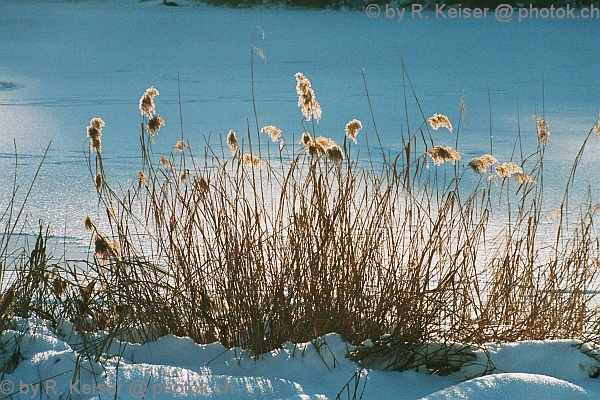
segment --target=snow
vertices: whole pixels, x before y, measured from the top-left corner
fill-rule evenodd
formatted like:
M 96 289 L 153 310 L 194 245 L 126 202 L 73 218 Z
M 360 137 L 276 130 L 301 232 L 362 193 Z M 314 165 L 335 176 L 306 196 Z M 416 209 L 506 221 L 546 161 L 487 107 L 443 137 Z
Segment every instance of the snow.
M 118 391 L 120 399 L 201 397 L 216 398 L 273 399 L 335 399 L 339 393 L 342 399 L 362 394 L 364 399 L 510 399 L 514 400 L 538 398 L 567 399 L 591 399 L 600 397 L 600 380 L 589 377 L 598 371 L 600 363 L 580 351 L 575 341 L 561 340 L 531 341 L 503 344 L 487 344 L 488 353 L 478 349 L 476 361 L 447 376 L 441 376 L 412 371 L 395 372 L 391 371 L 362 370 L 345 356 L 354 347 L 346 343 L 337 334 L 330 334 L 303 344 L 285 344 L 281 349 L 256 357 L 238 348 L 228 349 L 217 343 L 200 346 L 189 339 L 168 335 L 146 344 L 137 344 L 116 340 L 101 342 L 108 337 L 103 333 L 87 336 L 85 342 L 82 335 L 74 332 L 71 324 L 62 323 L 54 330 L 43 321 L 31 318 L 14 320 L 12 330 L 7 331 L 2 338 L 3 358 L 10 357 L 17 343 L 22 356 L 15 370 L 4 374 L 0 387 L 1 394 L 11 394 L 15 398 L 63 398 L 70 393 L 73 399 L 110 398 Z M 82 358 L 86 349 L 92 349 L 95 342 L 105 344 L 96 361 Z M 495 366 L 491 375 L 479 376 L 491 365 Z M 356 376 L 361 377 L 355 386 Z

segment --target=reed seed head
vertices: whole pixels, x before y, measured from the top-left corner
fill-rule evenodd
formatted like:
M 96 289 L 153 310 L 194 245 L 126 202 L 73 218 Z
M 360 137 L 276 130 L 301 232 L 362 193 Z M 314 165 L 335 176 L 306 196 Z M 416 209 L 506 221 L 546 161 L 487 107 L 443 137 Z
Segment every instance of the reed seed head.
M 185 141 L 181 140 L 174 145 L 174 149 L 175 149 L 182 152 L 185 148 L 189 148 L 189 146 Z
M 171 167 L 171 163 L 170 163 L 165 155 L 163 155 L 162 157 L 161 155 L 160 162 L 161 166 L 166 167 L 164 168 L 169 168 Z
M 87 230 L 92 231 L 96 229 L 96 225 L 95 224 L 89 216 L 86 216 L 86 217 L 84 221 L 84 225 L 86 229 Z
M 259 157 L 249 153 L 245 154 L 244 154 L 242 158 L 242 162 L 243 166 L 248 167 L 246 166 L 259 167 L 262 165 L 262 161 Z
M 447 129 L 451 132 L 452 132 L 453 128 L 447 116 L 440 114 L 436 113 L 429 118 L 427 120 L 432 128 L 432 129 L 437 130 L 441 127 L 445 127 Z
M 106 125 L 100 118 L 96 117 L 90 121 L 90 126 L 87 127 L 87 136 L 90 141 L 90 150 L 92 151 L 101 152 L 101 142 L 100 138 L 102 135 L 102 127 Z
M 440 146 L 436 146 L 427 152 L 431 157 L 435 165 L 437 166 L 445 162 L 449 162 L 453 164 L 461 159 L 460 155 L 455 150 L 450 147 Z
M 236 133 L 232 130 L 230 130 L 227 136 L 227 143 L 229 148 L 230 148 L 232 155 L 235 155 L 238 151 L 239 148 L 236 136 Z
M 101 173 L 97 173 L 94 180 L 97 188 L 101 188 L 103 184 L 103 177 Z
M 550 134 L 549 127 L 546 121 L 542 119 L 538 116 L 537 115 L 533 115 L 533 119 L 536 121 L 537 125 L 537 131 L 538 141 L 544 141 L 547 143 L 551 142 L 550 141 Z
M 156 134 L 160 131 L 161 127 L 165 125 L 165 121 L 158 115 L 154 115 L 156 116 L 151 117 L 148 122 L 147 125 L 147 130 L 150 136 L 154 136 Z
M 345 133 L 348 138 L 352 139 L 355 144 L 357 143 L 356 137 L 358 132 L 363 129 L 362 128 L 362 124 L 359 120 L 355 119 L 353 119 L 347 123 L 345 129 Z
M 95 248 L 95 254 L 96 258 L 105 260 L 110 258 L 111 244 L 107 237 L 103 235 L 97 234 L 94 242 Z
M 282 131 L 276 127 L 272 125 L 267 125 L 269 126 L 265 126 L 259 131 L 262 133 L 267 133 L 273 142 L 277 142 L 280 138 L 282 133 Z
M 196 179 L 195 184 L 196 188 L 202 193 L 207 193 L 209 190 L 209 185 L 207 181 L 202 177 L 198 178 L 200 179 Z
M 514 163 L 510 162 L 506 163 L 506 162 L 501 165 L 494 168 L 499 177 L 503 179 L 507 178 L 516 173 L 523 173 L 523 172 L 522 168 Z
M 600 118 L 599 118 L 595 125 L 593 129 L 595 134 L 600 137 Z
M 530 183 L 537 184 L 537 183 L 533 177 L 531 177 L 531 175 L 519 172 L 517 172 L 512 175 L 512 177 L 517 183 L 522 184 Z
M 305 132 L 302 135 L 301 140 L 301 144 L 305 145 L 305 146 L 310 142 L 312 138 L 310 134 L 311 133 Z
M 138 174 L 139 187 L 141 187 L 142 184 L 149 184 L 149 180 L 145 175 L 143 171 L 139 171 Z
M 155 105 L 153 100 L 155 96 L 159 95 L 159 92 L 154 87 L 150 87 L 145 91 L 140 100 L 139 108 L 142 115 L 146 115 L 149 119 L 152 118 L 152 114 L 155 113 Z
M 186 182 L 187 178 L 189 175 L 189 170 L 185 169 L 187 170 L 181 172 L 179 175 L 179 181 L 182 183 Z
M 498 163 L 498 160 L 494 157 L 490 155 L 484 155 L 473 159 L 468 163 L 468 167 L 469 167 L 474 171 L 480 174 L 482 174 L 486 172 L 488 168 L 494 164 Z
M 263 48 L 258 46 L 253 47 L 253 48 L 256 53 L 262 60 L 266 60 L 266 55 Z
M 322 111 L 318 102 L 316 99 L 315 94 L 310 82 L 302 73 L 298 72 L 295 76 L 297 83 L 296 90 L 299 97 L 298 104 L 306 121 L 310 121 L 313 117 L 318 123 L 320 120 L 322 115 Z
M 343 152 L 339 145 L 335 144 L 335 145 L 328 147 L 325 151 L 327 158 L 337 164 L 341 163 L 343 161 L 344 157 Z

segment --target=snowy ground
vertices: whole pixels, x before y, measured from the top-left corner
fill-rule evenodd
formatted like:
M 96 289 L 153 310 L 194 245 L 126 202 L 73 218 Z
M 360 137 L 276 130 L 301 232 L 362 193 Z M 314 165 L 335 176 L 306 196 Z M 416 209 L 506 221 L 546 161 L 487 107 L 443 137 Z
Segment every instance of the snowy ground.
M 4 357 L 10 357 L 17 342 L 22 358 L 13 372 L 4 374 L 0 383 L 0 392 L 7 398 L 66 398 L 69 394 L 74 399 L 113 398 L 117 392 L 120 399 L 200 397 L 254 399 L 335 399 L 339 393 L 341 399 L 352 398 L 354 394 L 365 399 L 545 399 L 596 399 L 600 397 L 600 380 L 589 377 L 600 368 L 600 363 L 577 349 L 573 341 L 534 341 L 488 346 L 489 355 L 476 350 L 477 360 L 465 365 L 459 372 L 444 377 L 416 372 L 359 371 L 358 367 L 344 356 L 353 348 L 333 333 L 306 344 L 289 345 L 255 359 L 238 349 L 227 349 L 218 344 L 198 345 L 187 339 L 170 335 L 144 345 L 113 341 L 97 362 L 83 361 L 77 368 L 78 358 L 83 353 L 82 337 L 73 333 L 69 324 L 64 324 L 54 331 L 39 320 L 18 320 L 13 327 L 26 334 L 9 331 L 2 338 Z M 493 364 L 495 368 L 492 375 L 474 377 Z

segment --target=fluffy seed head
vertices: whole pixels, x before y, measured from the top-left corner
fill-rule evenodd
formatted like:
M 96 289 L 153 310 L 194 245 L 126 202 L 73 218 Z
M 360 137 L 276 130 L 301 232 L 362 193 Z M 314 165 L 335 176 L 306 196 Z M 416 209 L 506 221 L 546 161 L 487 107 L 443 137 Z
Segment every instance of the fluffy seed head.
M 247 153 L 248 154 L 244 154 L 242 158 L 242 162 L 243 166 L 248 167 L 246 166 L 259 167 L 262 165 L 262 160 L 257 156 Z
M 345 131 L 346 136 L 354 141 L 355 145 L 357 143 L 356 136 L 359 131 L 362 130 L 362 124 L 359 120 L 355 119 L 353 119 L 346 124 Z
M 312 138 L 311 137 L 310 133 L 306 132 L 305 131 L 302 135 L 301 139 L 301 143 L 305 145 L 306 146 L 308 142 L 310 142 Z
M 181 172 L 179 175 L 179 181 L 183 183 L 186 181 L 189 174 L 189 172 L 186 168 L 186 170 Z
M 165 125 L 165 121 L 158 115 L 154 115 L 156 116 L 151 117 L 148 122 L 147 125 L 147 130 L 150 136 L 153 136 L 158 133 L 163 125 Z
M 139 187 L 143 186 L 141 185 L 144 184 L 149 184 L 149 180 L 145 175 L 143 171 L 139 171 L 138 174 Z
M 185 141 L 181 140 L 174 145 L 174 149 L 178 150 L 179 151 L 183 151 L 185 147 L 186 148 L 189 148 L 189 146 Z
M 453 128 L 447 116 L 440 114 L 436 113 L 426 120 L 430 123 L 432 129 L 437 130 L 441 127 L 447 128 L 451 133 Z
M 232 155 L 236 154 L 239 148 L 238 149 L 238 144 L 236 136 L 236 133 L 232 130 L 230 130 L 227 136 L 227 143 L 231 151 Z
M 516 173 L 523 173 L 523 172 L 522 168 L 514 163 L 511 162 L 507 163 L 506 162 L 501 165 L 496 167 L 495 170 L 499 177 L 503 179 L 507 178 Z
M 549 127 L 546 121 L 542 119 L 538 116 L 537 115 L 533 115 L 533 119 L 536 121 L 537 125 L 537 131 L 538 141 L 544 141 L 547 143 L 551 142 L 550 141 L 550 134 Z
M 259 131 L 262 133 L 267 133 L 273 142 L 277 142 L 281 136 L 282 132 L 281 130 L 276 127 L 272 125 L 267 125 L 269 126 L 265 126 Z
M 488 168 L 494 164 L 498 163 L 498 160 L 494 157 L 490 155 L 485 155 L 472 159 L 467 165 L 474 171 L 480 174 L 482 174 L 486 172 Z
M 531 177 L 531 175 L 523 173 L 517 172 L 512 175 L 512 177 L 517 183 L 522 184 L 530 183 L 537 184 L 537 183 L 533 177 Z
M 298 104 L 306 121 L 310 121 L 313 117 L 317 122 L 320 121 L 322 115 L 322 111 L 319 104 L 316 99 L 315 94 L 310 82 L 302 73 L 298 72 L 295 76 L 297 82 L 296 89 L 299 97 Z
M 87 127 L 87 136 L 90 141 L 90 150 L 93 151 L 101 152 L 101 142 L 100 138 L 102 135 L 102 128 L 105 124 L 100 118 L 94 117 L 90 122 L 90 126 Z
M 600 137 L 600 118 L 596 123 L 593 129 L 595 134 Z
M 146 115 L 148 118 L 152 118 L 152 113 L 155 113 L 155 105 L 153 99 L 156 96 L 160 93 L 153 87 L 149 87 L 144 93 L 140 99 L 139 109 L 140 109 L 142 115 Z
M 436 146 L 427 152 L 432 158 L 433 162 L 437 166 L 445 162 L 449 162 L 454 165 L 456 161 L 461 159 L 460 155 L 455 150 L 450 147 L 440 146 Z
M 171 167 L 171 163 L 168 161 L 167 157 L 163 155 L 162 157 L 161 155 L 160 162 L 161 166 L 167 168 Z
M 341 163 L 342 162 L 344 158 L 342 150 L 339 145 L 335 144 L 335 145 L 328 147 L 325 151 L 327 158 L 337 164 Z

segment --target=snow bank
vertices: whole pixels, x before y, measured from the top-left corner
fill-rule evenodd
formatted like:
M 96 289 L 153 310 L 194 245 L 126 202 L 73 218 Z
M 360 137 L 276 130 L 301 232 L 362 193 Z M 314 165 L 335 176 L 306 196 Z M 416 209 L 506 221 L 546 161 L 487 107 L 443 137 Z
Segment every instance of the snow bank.
M 600 366 L 599 362 L 578 350 L 576 341 L 534 341 L 488 346 L 488 353 L 478 352 L 478 360 L 449 376 L 428 375 L 412 371 L 396 372 L 361 370 L 344 356 L 354 348 L 342 340 L 339 335 L 331 334 L 303 344 L 286 344 L 280 349 L 255 357 L 239 348 L 228 349 L 217 343 L 200 346 L 189 339 L 168 335 L 150 343 L 134 344 L 107 339 L 105 334 L 83 336 L 70 330 L 71 325 L 65 322 L 57 329 L 53 329 L 41 320 L 31 319 L 14 320 L 12 328 L 3 334 L 1 360 L 5 373 L 0 384 L 0 393 L 6 397 L 59 399 L 71 394 L 73 399 L 90 399 L 113 398 L 116 393 L 120 399 L 200 397 L 228 397 L 251 399 L 295 398 L 302 399 L 333 399 L 340 393 L 342 399 L 361 396 L 365 399 L 519 399 L 542 398 L 580 399 L 600 397 L 600 381 L 590 377 Z M 102 349 L 95 360 L 83 357 L 87 350 L 90 355 L 93 349 Z M 469 378 L 470 374 L 481 372 L 487 368 L 496 374 Z

